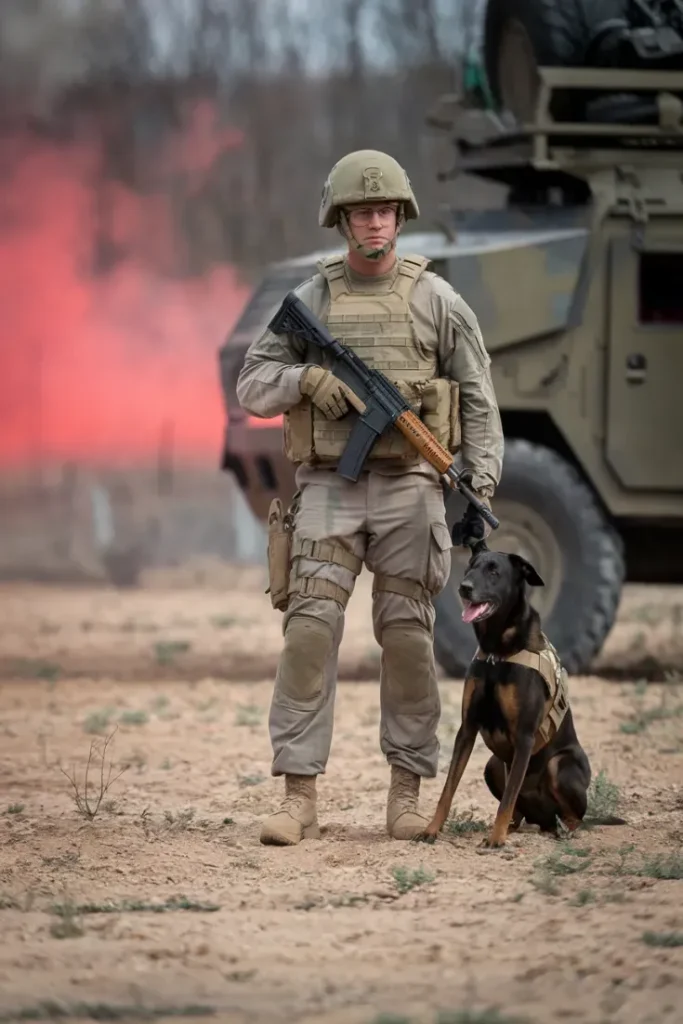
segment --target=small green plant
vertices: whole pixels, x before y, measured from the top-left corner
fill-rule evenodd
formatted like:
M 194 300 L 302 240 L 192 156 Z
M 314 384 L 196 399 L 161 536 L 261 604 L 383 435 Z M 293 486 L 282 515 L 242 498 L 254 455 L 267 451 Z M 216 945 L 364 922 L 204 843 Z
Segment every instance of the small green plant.
M 68 901 L 61 903 L 54 904 L 51 908 L 52 913 L 63 919 L 77 915 L 89 915 L 134 912 L 164 913 L 179 911 L 198 912 L 202 913 L 219 911 L 221 905 L 190 899 L 184 895 L 178 895 L 159 902 L 147 900 L 123 900 L 119 901 L 87 902 L 76 905 Z
M 263 717 L 263 710 L 257 705 L 250 704 L 248 705 L 240 705 L 237 710 L 234 723 L 238 726 L 256 726 L 260 725 Z
M 62 676 L 62 669 L 59 664 L 39 659 L 17 659 L 13 666 L 13 674 L 18 677 L 26 679 L 45 680 L 50 682 L 54 682 Z
M 550 895 L 555 896 L 560 895 L 561 891 L 556 880 L 546 871 L 532 876 L 529 881 L 534 888 L 545 895 Z
M 389 1012 L 390 1013 L 381 1013 L 372 1019 L 371 1024 L 412 1024 L 413 1018 L 402 1015 Z
M 191 649 L 192 645 L 189 641 L 159 641 L 154 646 L 154 650 L 157 662 L 161 665 L 167 665 L 171 663 L 177 655 L 185 653 Z
M 17 815 L 22 813 L 26 806 L 22 803 L 15 803 L 9 805 L 7 809 L 7 814 Z
M 61 939 L 80 937 L 85 933 L 78 919 L 78 908 L 69 899 L 60 906 L 59 920 L 51 924 L 50 929 L 50 933 L 54 938 Z
M 557 876 L 565 876 L 583 872 L 591 864 L 590 851 L 565 843 L 560 849 L 547 857 L 537 861 L 537 866 L 545 873 Z
M 215 616 L 210 619 L 212 625 L 217 629 L 229 629 L 235 625 L 238 621 L 235 617 L 229 616 Z
M 574 906 L 584 906 L 591 903 L 594 903 L 596 899 L 595 894 L 591 889 L 583 889 L 576 893 L 572 900 L 570 900 L 570 904 Z
M 94 1003 L 82 1002 L 67 1004 L 60 1001 L 44 1000 L 37 1004 L 13 1010 L 8 1013 L 0 1012 L 0 1024 L 15 1024 L 19 1021 L 114 1021 L 165 1021 L 175 1018 L 215 1017 L 218 1012 L 216 1008 L 202 1004 L 190 1004 L 182 1006 L 151 1006 L 138 1003 L 134 1005 L 114 1004 L 103 1002 Z
M 119 723 L 126 725 L 141 725 L 145 724 L 149 721 L 149 717 L 146 711 L 142 710 L 128 710 L 122 712 L 119 717 Z
M 591 782 L 588 792 L 588 803 L 586 815 L 589 818 L 607 818 L 615 815 L 621 799 L 620 792 L 618 786 L 610 781 L 602 769 Z
M 436 876 L 432 873 L 426 871 L 421 867 L 417 869 L 410 870 L 404 867 L 400 866 L 392 869 L 392 875 L 399 893 L 404 894 L 416 887 L 432 882 Z
M 528 1024 L 528 1018 L 522 1018 L 515 1016 L 502 1015 L 496 1007 L 480 1010 L 441 1011 L 436 1018 L 436 1024 Z
M 668 854 L 661 854 L 644 858 L 642 866 L 635 873 L 642 876 L 665 880 L 678 880 L 683 879 L 683 852 L 678 851 Z
M 109 726 L 114 713 L 114 709 L 106 708 L 93 712 L 86 717 L 83 724 L 83 728 L 86 733 L 93 734 L 101 734 L 105 732 Z
M 170 811 L 165 811 L 164 815 L 166 822 L 176 830 L 183 830 L 188 828 L 195 815 L 195 809 L 191 807 L 187 808 L 174 814 Z
M 683 932 L 673 932 L 659 933 L 647 931 L 642 934 L 642 939 L 645 944 L 654 947 L 673 948 L 683 946 Z
M 243 775 L 238 777 L 238 784 L 240 788 L 245 788 L 259 785 L 265 781 L 266 777 L 262 772 L 257 772 L 253 774 Z
M 475 818 L 472 810 L 457 813 L 450 817 L 446 822 L 443 831 L 452 836 L 459 836 L 486 832 L 489 827 L 485 821 Z
M 653 722 L 676 718 L 683 716 L 683 703 L 670 705 L 670 692 L 662 688 L 659 705 L 646 709 L 641 698 L 638 702 L 632 717 L 627 721 L 621 723 L 620 730 L 627 734 L 636 734 L 645 732 Z

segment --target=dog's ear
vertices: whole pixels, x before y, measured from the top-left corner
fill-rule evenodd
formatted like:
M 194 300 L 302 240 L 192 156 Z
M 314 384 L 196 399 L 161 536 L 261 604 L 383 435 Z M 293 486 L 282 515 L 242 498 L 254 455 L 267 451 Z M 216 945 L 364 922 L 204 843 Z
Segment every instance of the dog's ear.
M 531 586 L 545 586 L 544 582 L 534 567 L 524 558 L 515 554 L 508 556 L 517 569 L 518 568 L 526 582 Z

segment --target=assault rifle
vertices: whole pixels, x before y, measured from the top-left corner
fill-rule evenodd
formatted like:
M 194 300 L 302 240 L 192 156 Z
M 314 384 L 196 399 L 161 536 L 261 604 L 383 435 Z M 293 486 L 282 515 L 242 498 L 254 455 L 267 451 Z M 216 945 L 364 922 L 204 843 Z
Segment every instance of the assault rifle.
M 349 400 L 359 414 L 337 468 L 338 475 L 353 482 L 358 480 L 366 459 L 379 437 L 393 424 L 429 463 L 443 475 L 452 489 L 458 489 L 482 517 L 496 530 L 500 522 L 468 486 L 469 475 L 466 470 L 456 470 L 452 454 L 443 447 L 415 414 L 396 386 L 379 370 L 369 368 L 355 352 L 333 337 L 295 293 L 290 291 L 268 326 L 274 334 L 292 333 L 314 344 L 329 355 L 331 362 L 330 371 L 350 389 Z

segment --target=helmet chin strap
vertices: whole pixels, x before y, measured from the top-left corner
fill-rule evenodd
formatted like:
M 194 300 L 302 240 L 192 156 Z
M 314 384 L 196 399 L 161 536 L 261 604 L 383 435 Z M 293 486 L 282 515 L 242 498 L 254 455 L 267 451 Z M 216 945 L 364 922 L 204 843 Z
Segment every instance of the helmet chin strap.
M 341 232 L 348 241 L 366 258 L 370 260 L 377 260 L 383 257 L 396 247 L 397 241 L 402 227 L 405 222 L 405 214 L 402 202 L 399 207 L 396 223 L 396 227 L 394 235 L 385 245 L 378 248 L 369 247 L 358 241 L 353 234 L 348 218 L 344 209 L 339 210 L 340 226 Z

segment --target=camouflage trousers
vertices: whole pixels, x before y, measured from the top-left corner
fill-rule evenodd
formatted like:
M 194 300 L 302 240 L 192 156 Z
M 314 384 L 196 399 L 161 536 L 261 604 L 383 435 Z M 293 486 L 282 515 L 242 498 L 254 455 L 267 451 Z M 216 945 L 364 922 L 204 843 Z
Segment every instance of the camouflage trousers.
M 433 649 L 434 610 L 431 598 L 443 589 L 450 575 L 451 547 L 441 483 L 431 467 L 417 466 L 398 474 L 364 473 L 355 485 L 329 470 L 300 466 L 296 476 L 301 498 L 294 527 L 289 603 L 283 620 L 284 648 L 279 661 L 269 719 L 273 755 L 272 774 L 324 774 L 331 746 L 339 647 L 343 636 L 345 608 L 363 565 L 374 574 L 372 614 L 374 636 L 381 648 L 380 689 L 380 747 L 390 764 L 400 765 L 423 777 L 436 777 L 439 749 L 436 733 L 441 710 Z

